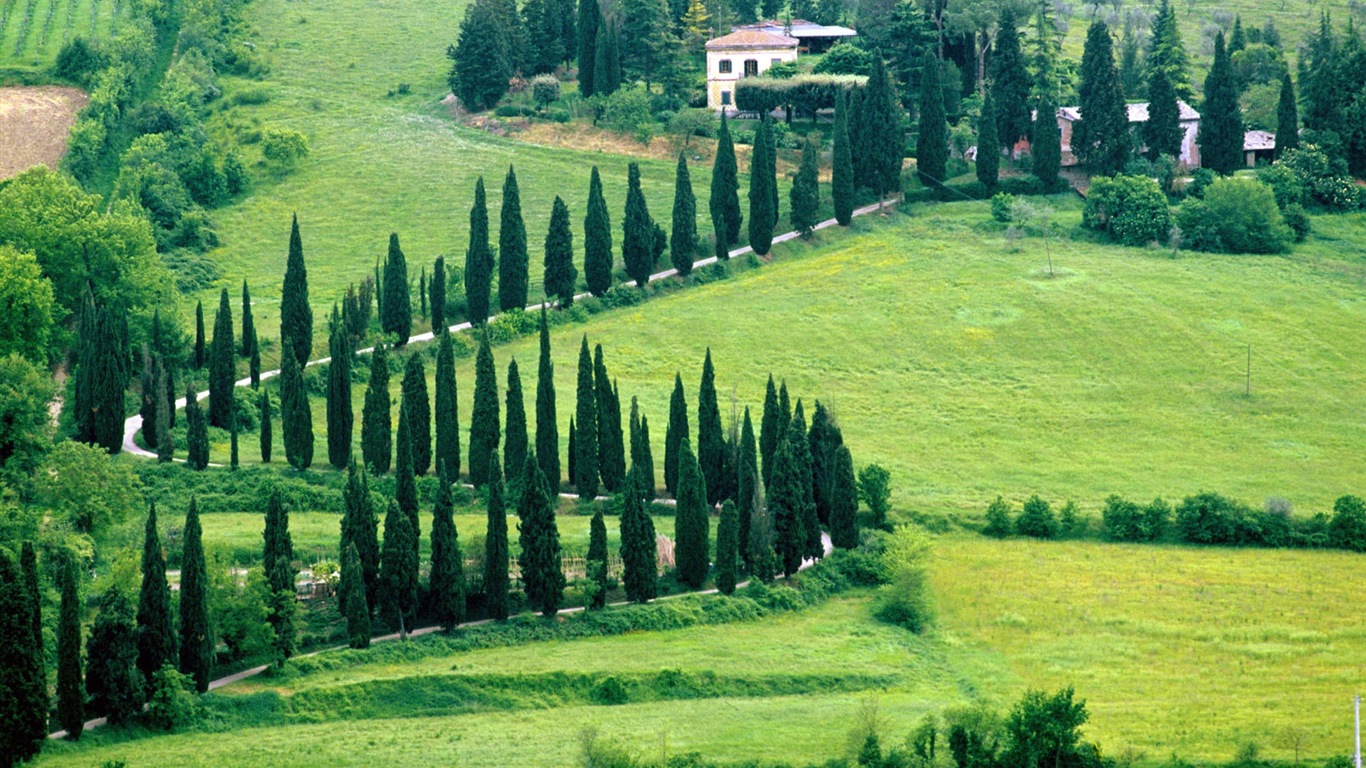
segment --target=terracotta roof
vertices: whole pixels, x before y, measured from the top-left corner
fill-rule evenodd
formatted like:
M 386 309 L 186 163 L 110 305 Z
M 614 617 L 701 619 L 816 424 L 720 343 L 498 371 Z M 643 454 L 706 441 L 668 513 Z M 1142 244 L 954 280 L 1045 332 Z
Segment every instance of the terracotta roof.
M 709 40 L 704 46 L 708 50 L 759 49 L 795 48 L 798 44 L 798 40 L 791 37 L 755 30 L 738 30 L 722 37 Z

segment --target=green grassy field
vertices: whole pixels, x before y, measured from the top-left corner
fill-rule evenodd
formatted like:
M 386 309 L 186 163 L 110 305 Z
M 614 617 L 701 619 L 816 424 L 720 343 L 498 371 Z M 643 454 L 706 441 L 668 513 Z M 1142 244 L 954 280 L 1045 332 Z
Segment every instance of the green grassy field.
M 0 70 L 37 71 L 50 67 L 64 43 L 75 37 L 98 40 L 109 37 L 116 28 L 119 17 L 127 12 L 127 0 L 0 0 Z
M 138 765 L 284 766 L 320 760 L 342 766 L 385 764 L 575 766 L 579 730 L 592 726 L 652 757 L 696 750 L 710 758 L 788 760 L 804 764 L 842 755 L 864 701 L 877 701 L 886 743 L 899 743 L 923 714 L 975 701 L 1005 708 L 1024 688 L 1075 685 L 1092 716 L 1085 733 L 1110 753 L 1153 765 L 1174 754 L 1196 761 L 1227 760 L 1247 742 L 1256 742 L 1264 756 L 1290 760 L 1289 734 L 1301 733 L 1301 756 L 1316 759 L 1345 752 L 1349 744 L 1351 682 L 1366 655 L 1366 638 L 1352 620 L 1356 582 L 1366 575 L 1366 560 L 1358 555 L 991 540 L 962 534 L 938 540 L 932 576 L 940 622 L 923 638 L 873 621 L 868 596 L 856 593 L 805 611 L 759 622 L 482 650 L 406 663 L 386 661 L 271 681 L 263 678 L 226 689 L 247 714 L 255 698 L 272 691 L 287 698 L 286 720 L 229 732 L 159 735 L 124 744 L 115 733 L 91 732 L 80 745 L 55 745 L 38 764 L 70 767 L 136 755 Z M 567 676 L 648 676 L 670 668 L 710 680 L 717 689 L 760 682 L 779 691 L 774 695 L 635 702 L 613 707 L 562 703 L 544 687 Z M 482 707 L 441 696 L 442 686 L 487 685 L 497 679 L 505 694 Z M 823 690 L 807 684 L 813 674 L 844 681 Z M 308 724 L 350 712 L 344 723 Z

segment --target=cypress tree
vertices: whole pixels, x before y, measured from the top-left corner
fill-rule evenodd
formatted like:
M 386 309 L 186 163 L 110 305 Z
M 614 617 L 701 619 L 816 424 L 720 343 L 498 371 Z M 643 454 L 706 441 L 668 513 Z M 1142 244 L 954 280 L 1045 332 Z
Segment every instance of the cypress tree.
M 1001 10 L 995 43 L 990 60 L 991 93 L 995 109 L 996 133 L 1001 146 L 1009 150 L 1022 139 L 1030 135 L 1031 121 L 1029 102 L 1031 84 L 1019 36 L 1015 11 L 1008 6 Z M 978 143 L 980 159 L 983 144 Z
M 771 128 L 766 118 L 762 118 L 756 132 L 751 159 L 749 198 L 749 217 L 748 230 L 749 242 L 755 253 L 761 256 L 767 255 L 772 245 L 772 229 L 778 217 L 774 200 L 776 185 L 776 161 Z
M 92 709 L 107 716 L 109 723 L 117 725 L 126 722 L 142 709 L 144 695 L 144 679 L 136 667 L 138 648 L 137 630 L 134 624 L 134 609 L 119 587 L 111 584 L 102 595 L 98 612 L 93 623 L 87 646 L 86 692 Z M 44 721 L 47 706 L 44 702 Z
M 1089 27 L 1080 71 L 1081 81 L 1079 89 L 1081 119 L 1074 126 L 1071 144 L 1079 159 L 1090 166 L 1092 171 L 1101 175 L 1113 175 L 1122 171 L 1130 153 L 1129 127 L 1124 95 L 1114 60 L 1113 45 L 1108 25 L 1097 18 Z
M 611 287 L 613 262 L 610 218 L 604 197 L 598 169 L 594 165 L 590 177 L 590 186 L 584 228 L 584 240 L 585 252 L 584 273 L 589 291 L 600 298 Z
M 835 450 L 842 442 L 842 436 L 822 403 L 817 400 L 812 416 L 810 427 L 807 434 L 809 450 L 812 462 L 813 492 L 812 498 L 816 507 L 818 520 L 823 524 L 828 524 L 830 518 L 831 502 L 831 484 Z
M 622 257 L 627 273 L 639 288 L 643 288 L 649 279 L 652 263 L 653 225 L 649 215 L 647 205 L 640 186 L 639 164 L 633 162 L 628 165 L 628 187 L 623 225 Z
M 370 377 L 363 404 L 361 433 L 362 456 L 363 462 L 373 473 L 382 474 L 389 472 L 392 454 L 391 402 L 389 391 L 388 349 L 382 343 L 375 346 L 370 365 Z
M 706 579 L 709 566 L 709 519 L 704 480 L 691 449 L 691 445 L 685 436 L 680 440 L 678 450 L 678 480 L 677 503 L 675 514 L 675 561 L 679 579 L 691 589 L 700 589 Z
M 418 475 L 425 475 L 431 464 L 432 439 L 431 434 L 431 407 L 426 382 L 425 369 L 421 354 L 411 354 L 407 360 L 402 385 L 401 409 L 407 412 L 409 419 L 408 427 L 412 450 L 413 471 Z
M 45 741 L 48 709 L 45 667 L 40 635 L 35 635 L 32 619 L 38 604 L 21 567 L 17 566 L 8 551 L 0 550 L 0 719 L 5 725 L 0 731 L 0 753 L 8 766 L 37 755 Z M 31 552 L 31 545 L 25 542 L 25 550 Z
M 491 469 L 487 458 L 498 449 L 500 438 L 499 409 L 497 387 L 497 374 L 487 334 L 483 334 L 476 359 L 474 391 L 469 441 L 470 481 L 474 486 L 483 486 L 489 482 Z
M 798 443 L 805 448 L 805 439 L 793 440 L 790 433 L 780 444 L 775 455 L 772 482 L 766 486 L 768 490 L 768 507 L 771 512 L 775 536 L 774 546 L 784 575 L 789 576 L 797 572 L 801 563 L 805 546 L 804 517 L 804 497 L 799 460 L 796 454 Z
M 1154 68 L 1148 82 L 1149 104 L 1147 121 L 1140 127 L 1149 159 L 1155 162 L 1162 154 L 1176 158 L 1180 155 L 1182 136 L 1180 125 L 1179 107 L 1176 94 L 1164 70 Z
M 447 302 L 446 298 L 447 278 L 445 268 L 444 256 L 438 256 L 434 264 L 432 276 L 428 286 L 431 323 L 431 328 L 434 333 L 447 327 L 445 312 Z
M 1299 147 L 1299 126 L 1298 111 L 1293 81 L 1288 71 L 1283 75 L 1277 113 L 1278 119 L 1274 152 L 1274 156 L 1277 160 L 1282 157 L 1285 151 Z
M 412 320 L 412 312 L 406 263 L 406 259 L 400 247 L 397 233 L 391 233 L 389 240 L 388 251 L 383 270 L 381 317 L 381 327 L 384 332 L 397 336 L 396 345 L 401 346 L 406 344 L 411 332 Z
M 230 470 L 237 470 L 240 464 L 239 459 L 239 431 L 236 418 L 235 407 L 234 412 L 230 419 L 230 455 L 229 464 Z
M 836 221 L 842 226 L 848 226 L 851 220 L 854 206 L 854 189 L 855 185 L 848 119 L 851 97 L 847 92 L 841 91 L 836 98 L 832 147 L 832 166 L 831 189 Z
M 577 54 L 579 91 L 585 99 L 595 94 L 594 81 L 594 66 L 596 59 L 596 44 L 598 28 L 602 20 L 600 7 L 597 0 L 581 0 L 578 5 L 577 32 L 578 49 Z
M 209 622 L 208 605 L 208 578 L 202 540 L 202 532 L 196 500 L 191 496 L 184 532 L 180 587 L 180 640 L 179 671 L 193 678 L 197 691 L 207 692 L 212 673 L 214 643 Z
M 503 481 L 496 451 L 492 451 L 489 458 L 489 473 L 487 499 L 487 523 L 485 543 L 484 572 L 485 606 L 488 617 L 495 620 L 507 619 L 509 608 L 509 556 L 507 522 L 503 498 Z
M 418 494 L 415 475 L 413 470 L 411 429 L 408 412 L 401 408 L 395 440 L 396 444 L 395 473 L 395 499 L 409 520 L 409 530 L 413 546 L 417 546 L 420 539 L 420 527 Z
M 998 182 L 1000 158 L 1000 145 L 996 112 L 996 104 L 994 96 L 995 86 L 985 90 L 978 124 L 976 164 L 975 170 L 978 181 L 988 189 L 993 189 Z
M 194 351 L 194 366 L 196 370 L 203 369 L 208 360 L 202 300 L 197 302 L 195 315 L 196 319 L 196 331 Z
M 576 432 L 574 420 L 574 416 L 571 415 L 569 424 L 567 462 L 567 475 L 571 483 L 576 479 L 577 445 Z
M 142 419 L 142 433 L 144 443 L 150 448 L 156 448 L 156 439 L 159 432 L 156 418 L 158 405 L 156 383 L 160 363 L 151 352 L 149 345 L 144 344 L 142 348 L 142 364 L 139 383 L 140 395 L 139 414 Z
M 548 484 L 553 492 L 558 490 L 561 481 L 555 386 L 554 381 L 554 367 L 550 352 L 547 312 L 542 306 L 540 329 L 540 351 L 536 399 L 536 423 L 535 450 Z
M 292 221 L 288 255 L 281 300 L 281 350 L 293 350 L 299 367 L 305 365 L 311 353 L 313 326 L 313 317 L 309 299 L 307 275 L 296 213 Z
M 722 594 L 731 595 L 735 590 L 739 565 L 739 530 L 738 513 L 735 503 L 727 498 L 721 509 L 717 532 L 716 561 L 716 582 L 718 591 Z
M 468 318 L 474 326 L 482 326 L 488 319 L 490 312 L 490 296 L 494 265 L 494 259 L 490 248 L 487 204 L 484 183 L 481 175 L 476 182 L 475 197 L 470 213 L 470 239 L 467 251 L 464 275 Z M 472 452 L 470 465 L 484 461 L 480 455 Z
M 723 459 L 725 451 L 725 441 L 722 429 L 720 412 L 715 389 L 715 372 L 708 347 L 705 358 L 699 390 L 697 440 L 697 459 L 706 487 L 706 497 L 708 504 L 714 505 L 720 502 L 725 481 L 723 475 Z
M 460 550 L 448 477 L 442 472 L 439 479 L 435 503 L 431 535 L 431 569 L 429 587 L 434 619 L 448 631 L 462 623 L 465 617 L 465 588 L 462 556 Z
M 159 462 L 166 463 L 172 460 L 175 448 L 175 441 L 171 430 L 172 415 L 174 411 L 174 395 L 169 388 L 169 373 L 159 359 L 155 362 L 156 380 L 155 394 L 156 428 L 156 449 Z
M 870 176 L 866 184 L 878 194 L 880 200 L 890 194 L 899 194 L 901 189 L 901 172 L 905 140 L 900 124 L 900 110 L 893 82 L 885 67 L 881 56 L 874 56 L 873 70 L 868 82 L 862 106 L 864 128 L 862 152 L 866 153 Z M 937 128 L 932 118 L 929 123 L 932 150 L 937 141 L 936 134 L 943 137 L 943 157 L 947 160 L 947 125 L 942 105 L 941 94 Z M 921 80 L 938 85 L 936 78 L 925 77 Z M 925 139 L 926 123 L 922 120 L 921 135 Z M 935 159 L 931 158 L 931 167 L 927 170 L 934 170 Z M 917 154 L 917 167 L 923 162 Z M 942 171 L 937 178 L 943 179 Z M 937 68 L 929 71 L 939 72 Z
M 357 548 L 353 542 L 344 546 L 341 569 L 340 594 L 341 612 L 346 621 L 349 646 L 354 649 L 363 649 L 369 647 L 370 639 L 370 612 L 365 597 L 362 571 Z
M 1247 39 L 1241 23 L 1241 16 L 1236 14 L 1230 36 L 1228 47 L 1228 52 L 1230 56 L 1246 48 L 1247 44 Z
M 329 464 L 338 469 L 343 469 L 350 462 L 354 421 L 351 397 L 351 363 L 352 353 L 347 331 L 334 307 L 329 344 L 330 359 L 328 372 L 327 409 L 327 435 Z
M 249 380 L 253 389 L 259 389 L 261 377 L 261 368 L 260 347 L 258 338 L 254 329 L 252 330 L 251 348 L 248 365 L 249 369 Z
M 1215 38 L 1214 61 L 1204 83 L 1204 102 L 1200 130 L 1198 134 L 1202 166 L 1223 174 L 1230 174 L 1242 166 L 1243 127 L 1236 84 L 1222 33 L 1218 33 Z
M 608 492 L 617 492 L 622 488 L 625 472 L 624 442 L 622 436 L 620 413 L 613 386 L 606 371 L 602 345 L 595 346 L 594 373 L 595 406 L 597 419 L 598 472 L 603 485 Z
M 818 222 L 820 201 L 818 178 L 819 146 L 812 137 L 808 139 L 803 149 L 800 167 L 790 190 L 790 218 L 793 228 L 804 236 L 809 236 Z
M 373 607 L 377 601 L 376 582 L 378 571 L 379 550 L 377 529 L 378 521 L 373 508 L 368 486 L 368 476 L 363 465 L 361 466 L 353 459 L 348 466 L 347 482 L 343 489 L 344 514 L 341 523 L 340 549 L 344 551 L 351 546 L 356 547 L 360 570 L 360 581 L 356 582 L 366 605 Z M 338 594 L 340 605 L 345 612 L 348 598 L 343 588 Z
M 788 391 L 785 380 L 779 385 L 778 404 L 778 422 L 779 430 L 777 439 L 780 441 L 786 438 L 786 434 L 788 426 L 792 418 L 792 410 L 789 399 Z
M 21 615 L 28 629 L 27 642 L 20 640 L 21 657 L 25 649 L 29 654 L 17 661 L 19 678 L 27 683 L 14 689 L 19 702 L 28 706 L 20 710 L 20 732 L 29 736 L 33 741 L 36 753 L 48 734 L 49 697 L 46 682 L 47 676 L 46 655 L 44 647 L 42 608 L 42 592 L 39 581 L 36 553 L 32 542 L 26 539 L 20 546 L 20 572 L 22 583 L 23 605 Z
M 642 498 L 648 501 L 655 497 L 654 478 L 654 464 L 649 436 L 648 419 L 640 413 L 637 400 L 633 396 L 630 417 L 630 438 L 631 466 L 639 470 L 640 476 L 637 481 Z
M 802 402 L 798 400 L 793 417 L 789 424 L 789 439 L 797 439 L 800 443 L 794 450 L 793 454 L 796 459 L 800 473 L 800 487 L 802 494 L 803 533 L 805 537 L 803 554 L 804 558 L 819 558 L 823 553 L 821 534 L 821 523 L 817 510 L 814 495 L 813 459 L 803 409 Z
M 562 571 L 558 531 L 556 525 L 554 504 L 546 489 L 545 482 L 534 456 L 528 456 L 524 464 L 521 486 L 521 500 L 518 505 L 520 554 L 519 563 L 528 604 L 538 608 L 547 617 L 555 614 L 561 602 L 565 579 Z
M 1058 107 L 1052 94 L 1045 92 L 1039 102 L 1036 118 L 1033 123 L 1033 133 L 1031 139 L 1031 151 L 1033 158 L 1033 173 L 1047 191 L 1058 188 L 1061 163 L 1061 138 L 1056 115 Z
M 519 192 L 514 170 L 511 165 L 505 178 L 500 216 L 499 247 L 499 307 L 504 311 L 524 308 L 528 301 L 528 253 L 526 231 L 521 211 Z
M 155 502 L 150 505 L 145 530 L 141 570 L 142 576 L 136 620 L 137 624 L 137 667 L 149 684 L 154 673 L 167 663 L 174 663 L 176 648 L 169 587 L 166 572 L 166 563 L 158 532 Z
M 948 136 L 941 76 L 941 65 L 933 50 L 927 48 L 922 60 L 922 71 L 919 107 L 919 132 L 917 142 L 916 169 L 921 183 L 927 187 L 936 188 L 945 183 L 948 154 Z
M 425 265 L 420 272 L 419 287 L 419 314 L 424 319 L 428 318 L 428 303 L 427 305 L 428 291 L 426 271 Z
M 250 357 L 255 349 L 256 339 L 249 287 L 245 279 L 242 286 L 242 325 L 241 356 Z
M 763 583 L 770 583 L 775 576 L 777 565 L 774 545 L 776 540 L 773 517 L 763 498 L 761 486 L 756 485 L 751 503 L 751 516 L 749 524 L 749 544 L 746 557 L 748 571 L 751 577 Z
M 525 407 L 519 371 L 515 358 L 514 359 L 509 362 L 507 377 L 507 389 L 505 395 L 506 433 L 504 439 L 504 466 L 521 466 L 525 461 L 528 448 L 528 440 Z
M 678 471 L 681 444 L 689 439 L 689 431 L 686 411 L 687 407 L 680 374 L 676 373 L 675 383 L 670 402 L 669 420 L 666 426 L 664 468 L 665 489 L 676 497 L 678 492 Z
M 285 354 L 280 377 L 280 404 L 286 457 L 289 464 L 297 470 L 305 470 L 311 465 L 314 441 L 311 411 L 299 361 L 291 356 Z
M 672 213 L 670 243 L 670 257 L 673 265 L 680 275 L 688 275 L 692 269 L 697 239 L 696 214 L 696 201 L 693 192 L 688 168 L 684 154 L 680 151 L 676 171 L 674 204 Z
M 186 400 L 187 464 L 191 469 L 202 470 L 207 467 L 209 459 L 209 443 L 205 418 L 197 402 L 196 395 L 192 389 L 187 389 Z
M 416 539 L 408 514 L 401 509 L 397 500 L 391 500 L 385 516 L 381 563 L 381 590 L 384 596 L 380 603 L 383 617 L 388 625 L 399 632 L 401 639 L 406 640 L 408 632 L 414 621 L 417 603 L 418 581 L 416 554 Z
M 709 209 L 715 233 L 717 258 L 728 259 L 729 248 L 738 241 L 742 217 L 739 199 L 738 168 L 732 139 L 726 115 L 723 109 L 718 137 L 717 151 L 714 159 L 709 202 Z
M 622 583 L 628 599 L 634 602 L 644 603 L 656 597 L 658 559 L 657 542 L 653 521 L 644 506 L 642 487 L 644 479 L 641 467 L 634 465 L 628 475 L 626 488 L 623 493 L 620 523 L 620 552 L 623 568 Z
M 760 426 L 759 449 L 762 460 L 762 474 L 765 488 L 771 483 L 775 454 L 783 433 L 777 392 L 772 375 L 770 373 L 767 384 Z
M 453 342 L 449 332 L 442 325 L 438 334 L 440 338 L 436 360 L 435 381 L 435 446 L 434 465 L 439 476 L 443 471 L 452 483 L 458 479 L 461 465 L 458 407 L 458 387 L 455 372 Z
M 588 576 L 598 587 L 588 608 L 602 608 L 606 606 L 608 551 L 607 537 L 602 510 L 599 506 L 590 522 L 590 536 L 587 557 Z
M 294 552 L 291 535 L 289 531 L 288 514 L 283 498 L 277 488 L 272 488 L 267 498 L 263 539 L 262 561 L 264 574 L 272 592 L 289 591 L 292 595 L 294 588 L 295 573 L 293 567 Z
M 593 93 L 609 96 L 619 88 L 622 82 L 622 77 L 619 47 L 619 35 L 615 25 L 611 19 L 604 17 L 597 30 L 597 40 L 595 46 L 595 58 L 593 68 Z
M 578 364 L 576 396 L 576 421 L 580 428 L 575 434 L 571 423 L 574 457 L 572 470 L 574 483 L 581 499 L 589 502 L 596 497 L 598 489 L 599 467 L 597 396 L 594 384 L 592 360 L 589 353 L 586 335 L 583 336 Z
M 744 413 L 736 461 L 737 476 L 736 489 L 738 533 L 738 551 L 743 559 L 748 563 L 750 552 L 750 524 L 753 513 L 753 505 L 756 497 L 755 490 L 758 484 L 758 461 L 756 440 L 748 406 Z
M 95 308 L 92 298 L 87 297 L 81 328 L 81 346 L 76 374 L 76 403 L 77 439 L 97 445 L 111 454 L 119 453 L 122 446 L 124 415 L 124 392 L 127 382 L 127 350 L 122 341 L 127 335 L 120 320 L 109 307 Z
M 78 591 L 79 579 L 75 555 L 67 554 L 60 568 L 60 589 L 61 595 L 58 630 L 57 656 L 58 660 L 56 688 L 57 700 L 57 719 L 70 740 L 79 740 L 84 727 L 85 713 L 85 691 L 83 683 L 81 660 L 81 605 Z
M 272 408 L 268 392 L 262 388 L 260 398 L 260 418 L 259 449 L 262 462 L 267 464 L 271 462 L 273 440 L 271 414 Z
M 841 444 L 835 451 L 831 488 L 830 533 L 833 545 L 838 548 L 851 549 L 858 546 L 859 530 L 857 514 L 858 502 L 856 481 L 849 448 Z
M 577 279 L 577 270 L 573 261 L 573 238 L 567 206 L 557 194 L 554 201 L 549 227 L 544 246 L 544 263 L 543 288 L 548 300 L 557 300 L 561 308 L 570 306 L 573 301 L 575 287 Z
M 1150 29 L 1150 46 L 1145 61 L 1149 74 L 1159 69 L 1163 70 L 1178 97 L 1189 100 L 1193 98 L 1194 90 L 1190 83 L 1188 57 L 1182 41 L 1175 14 L 1175 7 L 1167 0 L 1160 0 L 1159 6 L 1154 16 Z

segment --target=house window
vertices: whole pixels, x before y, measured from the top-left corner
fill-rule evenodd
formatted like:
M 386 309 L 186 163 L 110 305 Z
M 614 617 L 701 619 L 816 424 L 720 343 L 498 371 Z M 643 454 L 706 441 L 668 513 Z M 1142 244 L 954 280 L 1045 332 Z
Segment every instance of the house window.
M 723 106 L 730 106 L 732 103 L 732 91 L 721 91 L 721 102 Z
M 744 77 L 753 77 L 758 75 L 758 64 L 757 60 L 751 60 L 745 60 L 743 66 L 744 67 L 743 74 Z
M 722 74 L 728 74 L 732 72 L 732 61 L 727 59 L 723 59 L 718 61 L 718 72 Z

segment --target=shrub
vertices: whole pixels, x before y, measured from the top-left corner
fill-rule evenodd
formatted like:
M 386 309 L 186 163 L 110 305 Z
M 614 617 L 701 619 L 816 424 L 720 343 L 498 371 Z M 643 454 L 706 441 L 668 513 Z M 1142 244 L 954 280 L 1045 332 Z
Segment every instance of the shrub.
M 1011 521 L 1011 509 L 1009 503 L 1004 500 L 1002 496 L 998 496 L 988 507 L 985 514 L 986 520 L 986 525 L 982 532 L 986 535 L 998 538 L 1004 538 L 1010 535 L 1013 528 Z
M 1189 250 L 1208 252 L 1223 252 L 1223 245 L 1218 224 L 1211 215 L 1207 206 L 1203 200 L 1196 197 L 1188 197 L 1177 210 L 1176 221 L 1181 233 L 1181 244 Z
M 1236 502 L 1214 493 L 1205 492 L 1185 499 L 1176 510 L 1176 526 L 1181 539 L 1189 543 L 1210 545 L 1239 543 L 1238 535 L 1242 525 L 1245 509 Z
M 308 155 L 308 143 L 303 134 L 295 130 L 275 127 L 267 127 L 262 131 L 261 142 L 262 153 L 266 160 L 281 170 L 292 169 L 297 163 Z
M 1281 211 L 1285 222 L 1292 232 L 1294 243 L 1304 242 L 1312 230 L 1312 222 L 1307 212 L 1302 205 L 1296 203 L 1287 206 Z
M 62 46 L 55 61 L 54 73 L 57 77 L 83 85 L 88 85 L 94 74 L 107 65 L 108 59 L 99 49 L 93 46 L 84 38 L 79 36 L 73 38 Z
M 1306 193 L 1306 186 L 1303 179 L 1288 165 L 1284 163 L 1277 163 L 1259 169 L 1256 173 L 1257 179 L 1271 188 L 1275 197 L 1277 204 L 1283 211 L 1290 205 L 1301 205 L 1305 201 Z
M 1293 237 L 1276 204 L 1275 196 L 1270 187 L 1254 179 L 1242 177 L 1225 177 L 1215 181 L 1205 192 L 1204 201 L 1212 220 L 1218 228 L 1224 250 L 1233 253 L 1276 253 L 1284 251 Z
M 1366 502 L 1352 494 L 1339 498 L 1334 505 L 1334 514 L 1329 525 L 1328 531 L 1331 545 L 1335 547 L 1359 552 L 1366 551 Z
M 1141 510 L 1138 505 L 1117 495 L 1111 495 L 1106 500 L 1102 515 L 1106 537 L 1114 541 L 1144 541 Z
M 596 703 L 607 705 L 618 705 L 628 703 L 629 695 L 623 683 L 616 676 L 608 675 L 593 686 L 589 697 Z
M 884 528 L 889 507 L 890 489 L 890 473 L 878 464 L 870 464 L 859 470 L 857 482 L 859 498 L 872 515 L 874 528 Z
M 1018 534 L 1041 539 L 1050 539 L 1056 535 L 1057 523 L 1050 504 L 1037 495 L 1033 495 L 1024 504 L 1020 515 L 1015 522 L 1015 529 Z
M 735 94 L 735 105 L 740 111 L 766 113 L 783 105 L 791 104 L 795 112 L 814 114 L 817 109 L 828 109 L 834 106 L 836 96 L 839 92 L 863 87 L 866 77 L 850 75 L 813 74 L 784 79 L 768 77 L 744 78 L 737 83 Z
M 1015 199 L 1014 195 L 1000 191 L 991 197 L 991 212 L 993 219 L 999 222 L 1008 223 L 1012 220 L 1011 209 Z
M 1154 180 L 1145 176 L 1131 176 L 1119 175 L 1112 178 L 1102 177 L 1093 178 L 1083 214 L 1083 226 L 1105 233 L 1120 243 L 1131 246 L 1143 246 L 1151 242 L 1164 240 L 1171 227 L 1170 210 L 1165 196 Z
M 795 61 L 777 62 L 768 68 L 764 74 L 769 77 L 780 79 L 786 79 L 794 77 L 800 74 L 800 69 Z
M 854 45 L 847 43 L 838 43 L 830 48 L 813 69 L 814 74 L 856 75 L 867 76 L 871 74 L 873 62 L 872 54 Z
M 570 122 L 571 116 L 567 110 L 563 109 L 550 109 L 545 114 L 545 118 L 553 122 L 564 124 Z
M 529 117 L 536 115 L 536 110 L 527 106 L 516 104 L 505 104 L 495 107 L 494 114 L 499 117 Z
M 1210 186 L 1217 177 L 1215 173 L 1211 169 L 1205 168 L 1197 168 L 1192 174 L 1192 180 L 1187 187 L 1187 194 L 1192 197 L 1198 198 L 1202 198 L 1206 189 Z
M 915 633 L 923 632 L 932 621 L 932 610 L 928 589 L 927 568 L 931 542 L 928 534 L 917 525 L 905 525 L 897 528 L 886 540 L 886 548 L 883 554 L 883 563 L 890 581 L 878 591 L 875 612 L 880 620 L 906 628 Z
M 1277 164 L 1290 169 L 1300 181 L 1308 195 L 1318 204 L 1335 211 L 1350 211 L 1361 207 L 1361 194 L 1351 179 L 1344 162 L 1339 157 L 1332 157 L 1313 144 L 1306 144 L 1296 149 L 1289 150 Z
M 601 119 L 616 130 L 624 132 L 636 130 L 640 125 L 648 125 L 652 118 L 651 101 L 649 95 L 641 85 L 630 87 L 624 87 L 601 99 Z M 600 98 L 596 95 L 592 99 L 597 100 Z
M 198 710 L 193 681 L 190 676 L 178 672 L 168 664 L 153 674 L 150 694 L 146 711 L 147 718 L 154 726 L 167 730 L 189 721 L 196 717 Z

